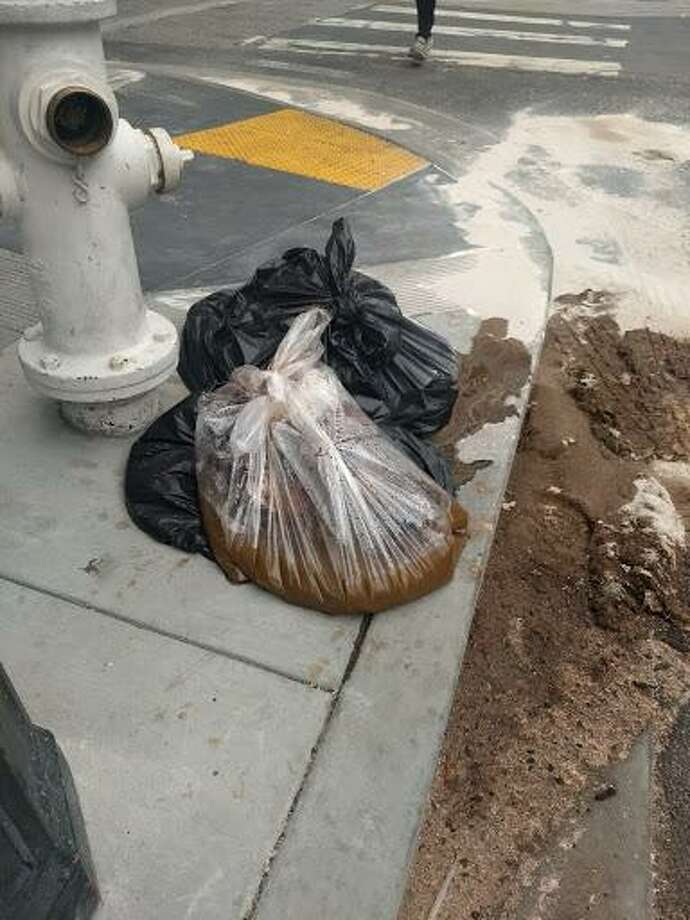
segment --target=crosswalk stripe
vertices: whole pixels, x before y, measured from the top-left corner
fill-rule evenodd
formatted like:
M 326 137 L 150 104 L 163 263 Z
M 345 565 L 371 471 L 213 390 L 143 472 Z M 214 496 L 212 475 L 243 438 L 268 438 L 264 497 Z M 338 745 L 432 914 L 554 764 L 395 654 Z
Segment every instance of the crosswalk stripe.
M 624 48 L 629 43 L 627 39 L 600 37 L 593 37 L 589 35 L 518 31 L 503 29 L 477 28 L 455 26 L 435 25 L 434 34 L 471 38 L 485 38 L 536 43 L 561 44 L 592 47 L 599 46 L 610 48 Z M 408 23 L 385 20 L 368 20 L 334 17 L 315 20 L 313 24 L 324 27 L 334 27 L 377 31 L 410 32 Z
M 631 24 L 614 23 L 592 22 L 584 20 L 567 20 L 567 25 L 573 27 L 589 29 L 587 28 L 607 30 L 606 29 L 617 31 L 631 31 Z
M 529 25 L 539 25 L 615 31 L 628 31 L 632 28 L 629 24 L 555 18 L 537 17 L 504 14 L 442 9 L 436 13 L 437 22 L 444 18 L 467 19 L 479 21 L 518 23 Z M 372 8 L 372 12 L 379 13 L 386 13 L 410 16 L 416 18 L 416 10 L 410 7 L 390 5 L 380 5 Z
M 615 61 L 596 61 L 514 55 L 440 49 L 434 51 L 434 59 L 440 62 L 470 67 L 505 69 L 525 71 L 608 77 L 617 77 L 621 70 L 621 64 Z M 378 57 L 387 55 L 397 58 L 407 57 L 407 47 L 396 45 L 359 43 L 323 40 L 271 38 L 262 47 L 266 50 L 304 54 L 322 53 L 344 56 Z

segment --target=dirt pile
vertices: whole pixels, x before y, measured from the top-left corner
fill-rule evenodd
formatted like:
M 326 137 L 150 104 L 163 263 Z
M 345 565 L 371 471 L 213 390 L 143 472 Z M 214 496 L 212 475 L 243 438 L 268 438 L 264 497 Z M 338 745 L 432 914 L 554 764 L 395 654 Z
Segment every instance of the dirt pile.
M 646 618 L 650 616 L 662 618 L 656 628 L 670 644 L 684 651 L 690 649 L 687 638 L 677 626 L 688 623 L 687 599 L 683 576 L 686 559 L 685 527 L 667 490 L 656 478 L 639 477 L 634 483 L 637 491 L 632 501 L 616 512 L 611 520 L 595 522 L 589 549 L 590 558 L 589 569 L 590 604 L 595 623 L 601 626 L 626 632 L 630 635 L 644 635 L 647 627 Z
M 608 312 L 612 299 L 604 292 L 587 291 L 561 300 L 561 311 L 552 319 L 473 628 L 401 920 L 515 920 L 517 907 L 557 829 L 600 767 L 626 754 L 632 742 L 650 722 L 662 728 L 690 684 L 687 576 L 688 555 L 683 529 L 690 504 L 690 479 L 670 474 L 690 452 L 689 390 L 690 342 L 677 342 L 641 329 L 621 335 Z
M 568 373 L 572 394 L 579 405 L 591 418 L 594 434 L 613 453 L 620 457 L 635 460 L 686 460 L 690 454 L 690 348 L 665 335 L 645 329 L 628 331 L 622 337 L 613 318 L 602 314 L 594 324 L 577 320 L 577 310 L 568 327 L 576 340 L 573 344 L 573 363 Z M 588 290 L 579 297 L 593 296 Z

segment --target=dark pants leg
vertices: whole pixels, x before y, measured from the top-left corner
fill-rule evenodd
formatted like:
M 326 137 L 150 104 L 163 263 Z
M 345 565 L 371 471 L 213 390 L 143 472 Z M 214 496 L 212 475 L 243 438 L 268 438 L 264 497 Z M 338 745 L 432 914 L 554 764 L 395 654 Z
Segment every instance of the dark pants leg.
M 433 29 L 436 0 L 416 0 L 417 4 L 418 22 L 418 34 L 425 38 L 429 38 Z

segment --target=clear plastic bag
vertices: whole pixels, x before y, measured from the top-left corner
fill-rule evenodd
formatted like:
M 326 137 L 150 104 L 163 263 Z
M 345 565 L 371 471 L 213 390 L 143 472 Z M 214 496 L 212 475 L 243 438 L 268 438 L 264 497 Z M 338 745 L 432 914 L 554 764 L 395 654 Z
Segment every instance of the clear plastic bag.
M 409 460 L 362 411 L 331 370 L 322 363 L 322 336 L 330 315 L 318 307 L 295 318 L 267 371 L 248 365 L 235 370 L 226 386 L 200 398 L 196 434 L 198 487 L 203 520 L 215 558 L 233 581 L 247 578 L 292 602 L 332 613 L 375 612 L 426 594 L 449 580 L 455 567 L 466 525 L 464 513 L 453 499 Z

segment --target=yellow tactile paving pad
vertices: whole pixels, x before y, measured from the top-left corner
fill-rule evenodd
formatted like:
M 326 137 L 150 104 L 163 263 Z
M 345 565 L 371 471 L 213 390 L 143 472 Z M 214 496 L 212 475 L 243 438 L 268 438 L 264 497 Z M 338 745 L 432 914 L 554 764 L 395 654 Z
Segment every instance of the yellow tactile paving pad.
M 427 165 L 425 160 L 393 144 L 333 120 L 290 109 L 282 110 L 176 137 L 177 144 L 200 153 L 237 160 L 249 164 L 362 190 L 376 190 Z

